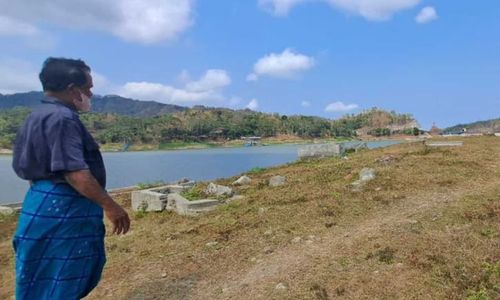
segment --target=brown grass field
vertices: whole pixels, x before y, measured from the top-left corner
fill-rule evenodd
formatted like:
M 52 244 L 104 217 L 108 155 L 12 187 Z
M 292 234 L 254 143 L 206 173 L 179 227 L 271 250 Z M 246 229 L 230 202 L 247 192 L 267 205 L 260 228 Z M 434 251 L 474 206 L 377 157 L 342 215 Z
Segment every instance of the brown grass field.
M 170 213 L 130 213 L 133 219 L 132 230 L 126 236 L 107 236 L 106 243 L 108 261 L 100 284 L 87 299 L 471 299 L 500 299 L 500 138 L 495 137 L 462 138 L 464 147 L 429 149 L 419 143 L 402 144 L 381 149 L 363 151 L 349 155 L 348 159 L 336 158 L 296 162 L 250 175 L 253 184 L 237 190 L 245 199 L 221 206 L 215 211 L 196 217 L 185 217 Z M 11 241 L 16 221 L 14 217 L 3 217 L 0 221 L 0 299 L 12 299 L 14 290 L 14 262 Z M 364 166 L 376 169 L 377 177 L 368 183 L 361 192 L 353 192 L 350 186 Z M 271 188 L 266 184 L 269 177 L 280 174 L 288 178 L 285 186 Z M 130 208 L 130 194 L 120 194 L 115 199 Z M 228 185 L 235 177 L 217 181 Z

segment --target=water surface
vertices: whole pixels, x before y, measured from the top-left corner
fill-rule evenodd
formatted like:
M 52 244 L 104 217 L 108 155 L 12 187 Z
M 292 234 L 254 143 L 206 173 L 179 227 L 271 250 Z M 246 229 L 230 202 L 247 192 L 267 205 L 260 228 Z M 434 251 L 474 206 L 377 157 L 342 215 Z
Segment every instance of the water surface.
M 210 180 L 218 178 L 229 177 L 243 173 L 254 167 L 267 167 L 280 165 L 294 161 L 298 158 L 297 153 L 300 145 L 283 145 L 279 146 L 270 146 L 235 148 L 223 148 L 192 150 L 155 151 L 147 152 L 135 152 L 103 153 L 107 173 L 108 189 L 129 186 L 139 183 L 162 181 L 171 182 L 186 177 L 195 180 Z M 4 155 L 0 157 L 0 203 L 10 203 L 21 202 L 28 186 L 27 182 L 18 178 L 11 168 L 12 157 Z M 375 148 L 398 143 L 397 141 L 368 142 L 369 148 Z

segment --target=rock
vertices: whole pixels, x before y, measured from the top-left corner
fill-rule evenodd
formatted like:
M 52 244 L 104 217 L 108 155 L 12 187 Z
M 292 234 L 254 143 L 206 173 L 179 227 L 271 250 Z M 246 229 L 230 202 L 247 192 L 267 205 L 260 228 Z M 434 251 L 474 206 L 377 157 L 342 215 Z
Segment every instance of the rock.
M 388 164 L 398 159 L 398 157 L 392 154 L 387 154 L 389 155 L 385 155 L 376 160 L 377 162 L 385 164 Z
M 251 178 L 250 178 L 247 176 L 241 176 L 241 177 L 232 183 L 232 185 L 247 185 L 251 183 Z
M 375 170 L 370 168 L 364 168 L 360 171 L 359 176 L 359 180 L 356 181 L 351 184 L 352 188 L 353 191 L 358 192 L 362 191 L 362 189 L 366 182 L 373 180 L 376 176 L 375 174 Z
M 13 208 L 5 206 L 0 206 L 0 215 L 11 215 L 15 213 L 15 210 Z
M 224 202 L 226 203 L 230 203 L 234 201 L 241 200 L 245 198 L 245 196 L 241 195 L 236 195 L 232 196 L 232 197 L 225 200 Z
M 274 250 L 269 246 L 267 247 L 265 247 L 263 251 L 265 254 L 271 254 Z
M 182 178 L 176 183 L 181 184 L 186 183 L 191 181 L 189 178 L 185 177 Z
M 261 215 L 267 212 L 268 210 L 268 208 L 260 207 L 258 211 L 258 214 Z
M 233 193 L 232 189 L 230 187 L 219 185 L 212 183 L 210 183 L 207 187 L 205 191 L 206 194 L 211 195 L 219 196 L 226 195 L 231 196 Z
M 272 235 L 273 231 L 272 230 L 268 230 L 264 232 L 265 233 L 263 234 L 267 236 Z
M 375 170 L 370 168 L 363 168 L 360 172 L 359 174 L 361 182 L 362 181 L 369 181 L 375 179 Z
M 161 274 L 162 279 L 163 278 L 167 277 L 167 273 L 165 272 Z
M 284 291 L 288 290 L 288 286 L 284 283 L 278 283 L 275 288 L 275 289 L 280 291 Z
M 286 181 L 286 178 L 284 176 L 280 176 L 278 175 L 270 178 L 269 182 L 269 186 L 275 187 L 284 185 Z
M 209 247 L 213 247 L 218 245 L 218 242 L 214 241 L 212 242 L 210 242 L 206 243 L 206 246 Z

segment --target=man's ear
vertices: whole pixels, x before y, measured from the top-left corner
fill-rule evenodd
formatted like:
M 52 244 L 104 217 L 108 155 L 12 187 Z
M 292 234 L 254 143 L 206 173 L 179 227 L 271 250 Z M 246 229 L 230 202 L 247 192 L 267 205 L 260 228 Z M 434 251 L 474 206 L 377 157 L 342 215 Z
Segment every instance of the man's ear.
M 79 90 L 77 86 L 73 84 L 70 84 L 69 88 L 68 86 L 68 91 L 73 97 L 73 99 L 75 99 L 80 102 L 84 101 L 81 99 Z

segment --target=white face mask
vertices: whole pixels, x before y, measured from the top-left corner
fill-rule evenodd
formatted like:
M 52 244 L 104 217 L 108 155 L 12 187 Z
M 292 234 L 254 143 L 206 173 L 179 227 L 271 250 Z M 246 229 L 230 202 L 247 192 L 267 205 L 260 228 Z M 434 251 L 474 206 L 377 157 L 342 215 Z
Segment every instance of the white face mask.
M 81 101 L 79 101 L 79 105 L 77 105 L 77 107 L 78 111 L 83 112 L 89 112 L 91 108 L 91 104 L 90 97 L 89 97 L 85 94 L 81 92 L 80 93 Z

